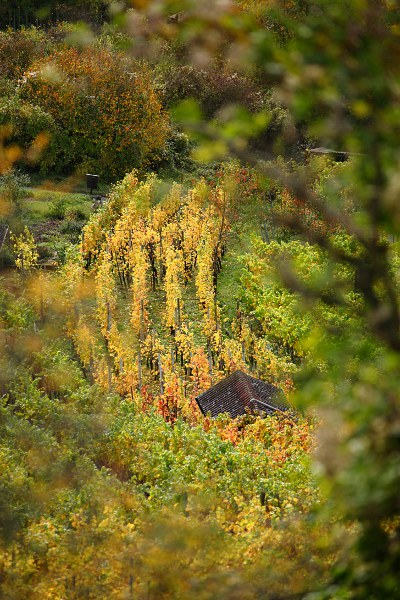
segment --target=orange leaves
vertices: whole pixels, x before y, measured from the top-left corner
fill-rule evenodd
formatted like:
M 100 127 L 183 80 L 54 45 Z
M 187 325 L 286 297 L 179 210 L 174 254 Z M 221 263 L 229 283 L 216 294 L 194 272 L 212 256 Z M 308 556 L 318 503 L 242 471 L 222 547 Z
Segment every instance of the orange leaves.
M 143 168 L 151 154 L 162 147 L 168 133 L 168 121 L 160 102 L 153 88 L 149 72 L 145 66 L 128 60 L 124 55 L 95 47 L 87 47 L 81 50 L 68 48 L 55 53 L 46 60 L 36 63 L 26 74 L 22 88 L 22 93 L 52 115 L 60 128 L 60 135 L 55 137 L 54 143 L 58 145 L 59 154 L 65 152 L 67 148 L 62 148 L 64 134 L 68 140 L 68 159 L 70 166 L 97 169 L 106 177 L 116 177 L 136 167 Z

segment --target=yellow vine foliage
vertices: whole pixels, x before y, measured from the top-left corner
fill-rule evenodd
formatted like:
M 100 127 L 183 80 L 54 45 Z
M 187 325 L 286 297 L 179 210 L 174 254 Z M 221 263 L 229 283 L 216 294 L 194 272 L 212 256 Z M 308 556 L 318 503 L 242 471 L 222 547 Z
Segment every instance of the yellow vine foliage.
M 198 422 L 197 408 L 193 404 L 194 395 L 238 368 L 249 372 L 248 356 L 252 358 L 259 375 L 267 378 L 287 392 L 291 391 L 293 365 L 270 348 L 266 340 L 252 330 L 247 320 L 237 317 L 230 325 L 232 334 L 227 336 L 221 308 L 216 300 L 215 281 L 232 224 L 234 208 L 229 191 L 220 185 L 214 188 L 200 181 L 187 192 L 178 184 L 173 184 L 157 202 L 162 187 L 154 175 L 139 183 L 136 173 L 131 173 L 111 191 L 109 203 L 91 219 L 85 229 L 81 249 L 81 259 L 65 269 L 71 275 L 65 289 L 71 291 L 71 310 L 79 300 L 79 294 L 74 296 L 74 288 L 79 288 L 79 280 L 94 278 L 96 283 L 97 325 L 85 305 L 78 307 L 79 323 L 75 320 L 76 331 L 71 331 L 77 351 L 86 367 L 90 363 L 94 379 L 107 389 L 112 385 L 121 393 L 133 399 L 143 391 L 147 406 L 152 405 L 171 420 L 179 409 L 190 422 Z
M 149 289 L 148 282 L 148 266 L 145 254 L 143 250 L 140 248 L 136 250 L 135 256 L 135 260 L 132 272 L 133 283 L 132 284 L 132 296 L 131 315 L 130 319 L 133 330 L 138 335 L 143 335 L 147 328 L 147 313 L 146 309 L 148 300 L 148 293 Z
M 15 266 L 24 273 L 32 270 L 37 266 L 38 254 L 34 238 L 26 225 L 24 231 L 19 236 L 15 235 L 10 236 L 13 246 L 13 250 L 16 256 L 15 261 Z
M 116 301 L 115 286 L 110 255 L 109 251 L 105 250 L 100 264 L 97 271 L 96 278 L 96 288 L 97 314 L 103 335 L 107 336 L 112 324 L 112 312 L 116 306 Z
M 164 285 L 166 296 L 166 303 L 164 319 L 167 326 L 173 328 L 178 326 L 176 313 L 178 300 L 182 300 L 182 293 L 181 286 L 184 274 L 184 268 L 182 255 L 182 251 L 173 249 L 172 247 L 168 247 L 166 253 L 166 269 Z

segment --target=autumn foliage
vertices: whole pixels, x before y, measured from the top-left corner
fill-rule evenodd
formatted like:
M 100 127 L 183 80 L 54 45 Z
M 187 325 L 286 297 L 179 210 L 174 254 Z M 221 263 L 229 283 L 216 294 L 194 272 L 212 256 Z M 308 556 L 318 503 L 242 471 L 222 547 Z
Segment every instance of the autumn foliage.
M 168 132 L 168 122 L 152 84 L 149 73 L 144 64 L 131 61 L 119 54 L 105 49 L 90 47 L 82 50 L 67 48 L 54 53 L 43 62 L 34 63 L 25 75 L 22 87 L 22 95 L 38 105 L 52 116 L 58 125 L 58 130 L 52 141 L 54 168 L 64 172 L 78 168 L 82 171 L 96 170 L 106 178 L 114 178 L 135 167 L 143 169 L 162 147 Z
M 155 397 L 153 385 L 141 387 L 141 401 L 115 394 L 102 385 L 90 385 L 90 364 L 101 370 L 101 343 L 83 309 L 92 307 L 92 289 L 82 277 L 82 264 L 71 256 L 66 280 L 56 274 L 32 276 L 20 298 L 18 284 L 12 293 L 0 289 L 0 340 L 5 353 L 1 356 L 0 391 L 8 393 L 0 407 L 0 489 L 0 589 L 3 598 L 138 598 L 149 600 L 198 597 L 204 600 L 233 598 L 233 591 L 253 600 L 265 591 L 280 589 L 282 579 L 296 592 L 304 590 L 304 571 L 315 586 L 316 577 L 324 574 L 332 559 L 319 541 L 327 528 L 309 522 L 319 495 L 309 465 L 308 453 L 313 442 L 313 424 L 310 420 L 248 415 L 235 421 L 223 416 L 216 420 L 205 419 L 193 426 L 179 410 L 181 406 L 178 374 L 165 364 L 164 392 Z M 110 347 L 125 351 L 123 371 L 129 379 L 129 339 L 114 329 L 115 308 L 113 304 L 110 329 L 103 332 Z M 203 351 L 196 349 L 192 360 L 193 384 L 201 387 L 208 376 L 208 363 Z M 80 356 L 80 364 L 73 359 L 73 350 L 63 335 L 66 319 L 80 318 L 74 337 Z M 103 287 L 99 301 L 116 299 L 115 289 Z M 305 533 L 308 538 L 306 558 L 301 550 Z M 119 384 L 115 372 L 117 361 L 112 373 L 112 385 Z M 160 347 L 160 339 L 153 336 L 153 350 Z M 99 266 L 98 286 L 104 274 Z M 97 315 L 104 321 L 108 312 Z M 79 305 L 72 306 L 79 294 Z

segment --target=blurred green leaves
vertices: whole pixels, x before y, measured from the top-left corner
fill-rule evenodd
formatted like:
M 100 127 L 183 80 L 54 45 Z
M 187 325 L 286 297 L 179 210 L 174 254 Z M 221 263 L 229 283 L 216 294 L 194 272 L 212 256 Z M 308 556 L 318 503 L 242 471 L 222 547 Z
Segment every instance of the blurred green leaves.
M 197 143 L 193 153 L 194 158 L 200 162 L 206 162 L 223 159 L 227 154 L 236 152 L 240 153 L 246 150 L 249 139 L 257 136 L 266 129 L 271 120 L 271 114 L 267 111 L 261 111 L 255 114 L 239 105 L 226 105 L 217 114 L 215 119 L 205 122 L 199 103 L 193 98 L 189 98 L 178 104 L 172 111 L 172 115 L 175 121 L 182 127 L 189 130 L 190 134 Z

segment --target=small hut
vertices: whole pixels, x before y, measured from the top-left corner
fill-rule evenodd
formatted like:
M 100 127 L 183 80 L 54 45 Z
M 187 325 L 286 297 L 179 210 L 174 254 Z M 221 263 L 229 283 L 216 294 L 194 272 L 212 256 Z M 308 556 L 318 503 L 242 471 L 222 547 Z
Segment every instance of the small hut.
M 210 414 L 213 418 L 222 413 L 228 413 L 233 418 L 245 414 L 250 411 L 260 412 L 270 415 L 278 411 L 283 412 L 288 411 L 290 408 L 285 399 L 282 392 L 275 386 L 250 376 L 239 370 L 238 370 L 195 398 L 203 415 Z

